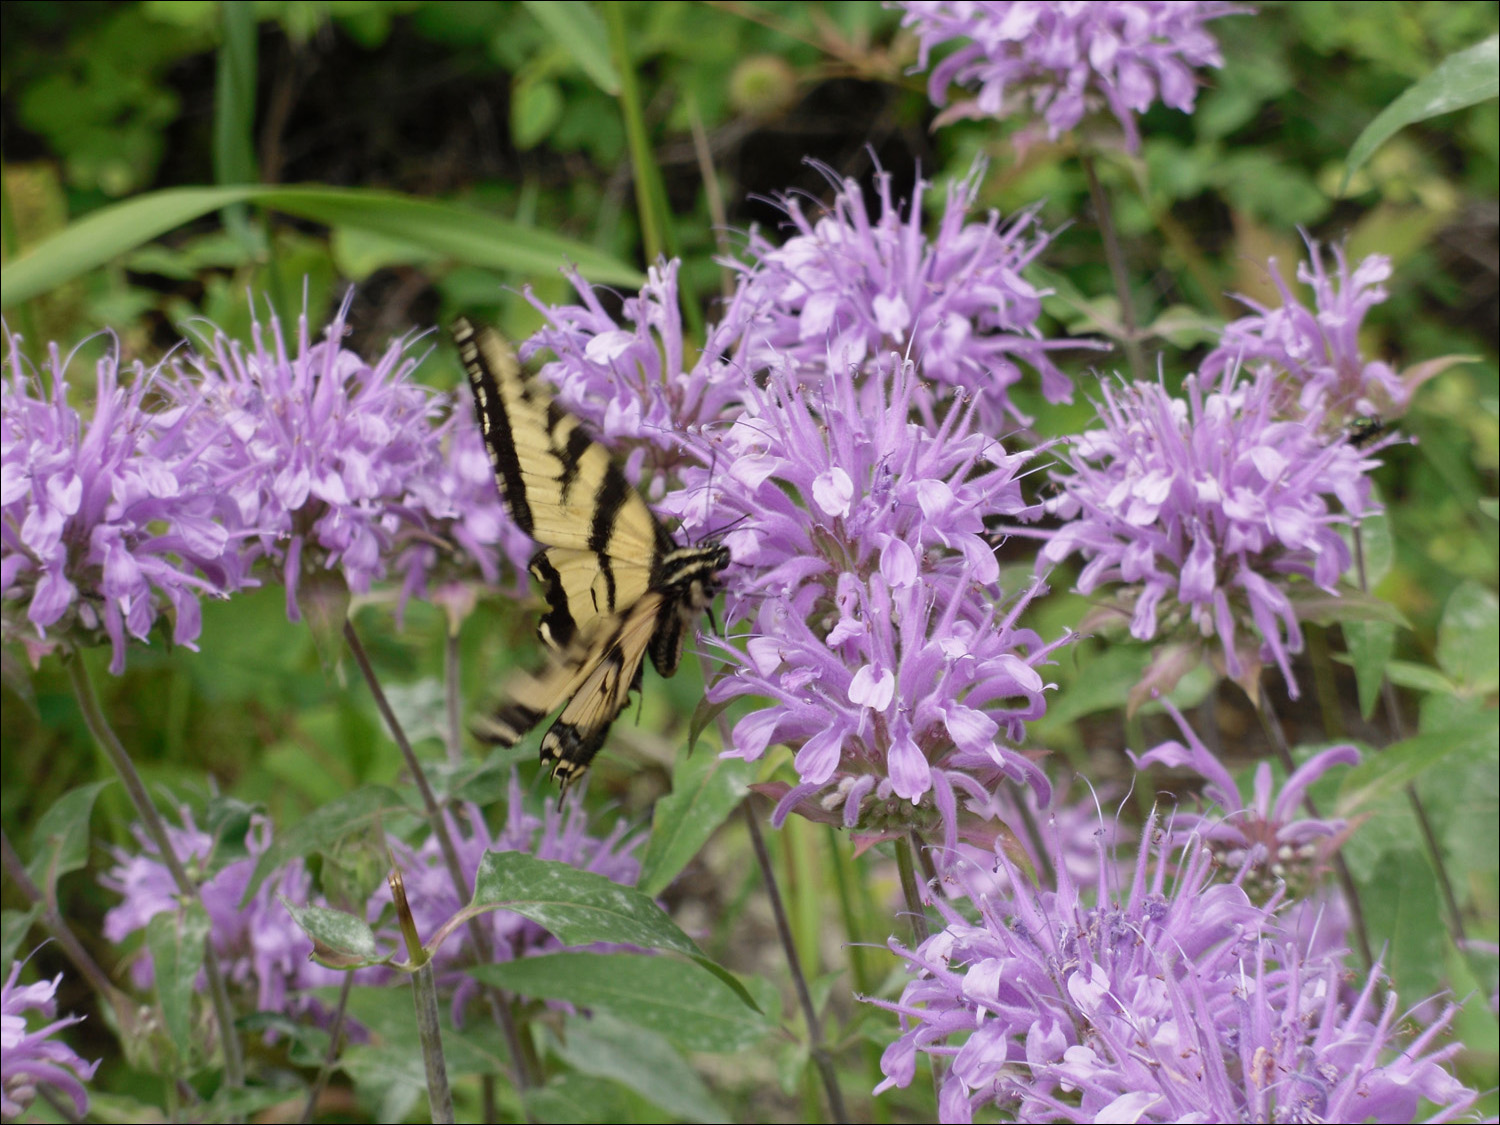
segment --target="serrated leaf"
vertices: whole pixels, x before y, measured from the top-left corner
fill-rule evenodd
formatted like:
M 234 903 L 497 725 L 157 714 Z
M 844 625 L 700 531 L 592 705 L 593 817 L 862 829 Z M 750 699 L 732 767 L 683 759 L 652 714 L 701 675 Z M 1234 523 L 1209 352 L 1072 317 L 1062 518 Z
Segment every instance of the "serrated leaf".
M 383 786 L 366 786 L 321 807 L 276 835 L 270 848 L 258 859 L 241 902 L 242 907 L 247 904 L 270 873 L 291 859 L 304 857 L 317 850 L 329 847 L 356 831 L 363 831 L 379 823 L 384 816 L 406 811 L 406 805 L 395 791 Z
M 316 906 L 298 906 L 279 894 L 278 899 L 291 915 L 294 921 L 313 942 L 315 959 L 330 968 L 343 970 L 391 963 L 392 955 L 380 956 L 374 931 L 363 919 L 344 912 Z
M 193 901 L 177 909 L 158 912 L 147 924 L 145 944 L 152 958 L 155 986 L 167 1039 L 176 1045 L 180 1064 L 186 1067 L 191 1059 L 191 1045 L 198 1039 L 194 1033 L 193 1006 L 197 980 L 204 963 L 206 939 L 210 931 L 210 919 L 201 902 Z
M 189 187 L 153 192 L 89 213 L 9 263 L 0 275 L 0 307 L 6 308 L 45 293 L 74 278 L 206 214 L 238 202 L 249 202 L 333 227 L 347 226 L 395 237 L 461 263 L 526 274 L 554 275 L 562 262 L 574 262 L 582 274 L 597 283 L 636 286 L 643 282 L 640 273 L 594 247 L 460 206 L 383 192 L 317 187 L 282 187 L 267 185 L 238 185 L 215 188 Z
M 739 804 L 756 772 L 757 766 L 743 760 L 701 754 L 679 760 L 674 773 L 672 793 L 657 802 L 653 815 L 652 831 L 641 862 L 641 872 L 637 885 L 643 894 L 654 897 L 663 891 Z
M 1387 666 L 1394 651 L 1396 627 L 1390 623 L 1349 621 L 1342 624 L 1342 631 L 1355 675 L 1361 716 L 1368 719 L 1380 695 L 1381 686 L 1387 676 Z
M 540 924 L 567 946 L 606 942 L 669 950 L 700 958 L 702 952 L 650 897 L 635 889 L 618 884 L 605 877 L 561 862 L 542 860 L 520 851 L 487 851 L 479 865 L 471 909 L 503 907 Z
M 697 1122 L 729 1121 L 729 1113 L 716 1101 L 696 1071 L 665 1038 L 632 1022 L 624 1022 L 601 1012 L 587 1019 L 581 1017 L 568 1020 L 565 1037 L 554 1049 L 576 1071 L 599 1078 L 609 1079 L 633 1090 L 674 1117 Z
M 611 96 L 619 95 L 621 88 L 620 78 L 611 59 L 606 28 L 591 5 L 581 0 L 525 0 L 525 7 L 602 91 Z
M 1386 139 L 1408 125 L 1496 97 L 1500 92 L 1500 36 L 1492 36 L 1478 44 L 1449 56 L 1428 75 L 1410 87 L 1374 119 L 1364 130 L 1351 148 L 1339 190 L 1341 195 L 1351 177 Z
M 1500 685 L 1500 602 L 1493 593 L 1472 580 L 1466 580 L 1450 595 L 1438 629 L 1436 657 L 1439 666 L 1463 693 L 1476 696 L 1491 693 Z
M 90 822 L 93 808 L 101 791 L 113 783 L 112 779 L 80 786 L 64 794 L 38 820 L 31 834 L 31 859 L 26 868 L 28 875 L 51 902 L 58 878 L 86 866 L 88 859 Z
M 583 1008 L 600 1011 L 657 1032 L 684 1050 L 719 1052 L 744 1050 L 759 1042 L 770 1029 L 765 1017 L 742 1001 L 728 985 L 696 963 L 671 957 L 624 953 L 562 953 L 476 967 L 467 971 L 476 979 L 531 998 L 563 1000 Z

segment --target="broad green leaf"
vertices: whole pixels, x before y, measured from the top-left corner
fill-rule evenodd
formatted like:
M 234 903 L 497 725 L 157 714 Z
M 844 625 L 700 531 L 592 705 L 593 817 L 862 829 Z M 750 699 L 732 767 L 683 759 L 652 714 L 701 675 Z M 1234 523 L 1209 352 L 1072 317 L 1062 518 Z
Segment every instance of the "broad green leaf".
M 1384 141 L 1408 125 L 1493 98 L 1500 94 L 1500 35 L 1492 37 L 1450 56 L 1428 75 L 1409 88 L 1375 118 L 1356 140 L 1346 161 L 1344 177 L 1339 189 L 1341 195 L 1351 175 L 1361 167 Z
M 1444 673 L 1463 691 L 1472 695 L 1484 695 L 1494 692 L 1500 684 L 1500 602 L 1493 593 L 1470 579 L 1460 585 L 1450 596 L 1438 629 L 1436 658 Z
M 607 942 L 676 951 L 692 957 L 703 956 L 694 943 L 646 894 L 566 863 L 542 860 L 520 851 L 488 851 L 481 860 L 475 882 L 475 890 L 470 909 L 504 907 L 541 925 L 567 946 Z
M 534 18 L 544 27 L 602 91 L 611 96 L 619 95 L 621 87 L 620 77 L 611 61 L 606 28 L 591 5 L 581 0 L 526 0 L 525 6 Z
M 1358 874 L 1361 907 L 1368 929 L 1386 948 L 1376 947 L 1401 996 L 1425 997 L 1437 991 L 1447 936 L 1440 922 L 1441 910 L 1434 873 L 1416 840 L 1419 834 L 1402 797 L 1402 807 L 1390 807 L 1363 825 L 1344 848 L 1352 869 Z
M 1456 685 L 1436 669 L 1427 665 L 1404 661 L 1394 660 L 1387 663 L 1386 672 L 1392 683 L 1404 687 L 1424 693 L 1445 694 L 1457 694 L 1458 689 Z
M 1356 683 L 1361 716 L 1369 718 L 1380 695 L 1381 686 L 1387 676 L 1387 666 L 1394 651 L 1396 627 L 1388 622 L 1349 621 L 1342 623 L 1342 631 L 1356 678 Z
M 1491 710 L 1470 716 L 1450 727 L 1404 740 L 1366 757 L 1364 762 L 1347 773 L 1340 788 L 1338 807 L 1340 816 L 1351 816 L 1397 797 L 1408 784 L 1450 756 L 1495 744 L 1500 715 Z
M 279 900 L 297 924 L 314 942 L 314 955 L 319 963 L 334 969 L 348 969 L 390 963 L 391 955 L 380 956 L 374 932 L 364 920 L 344 912 L 316 906 L 298 906 L 279 894 Z
M 562 953 L 476 967 L 467 971 L 478 980 L 529 997 L 567 1001 L 579 1007 L 600 1011 L 659 1033 L 680 1048 L 695 1051 L 726 1052 L 746 1049 L 759 1042 L 771 1028 L 764 1016 L 747 1005 L 727 985 L 698 964 L 672 957 L 625 953 Z
M 242 906 L 247 903 L 270 873 L 292 858 L 304 857 L 317 850 L 328 848 L 352 833 L 364 831 L 380 823 L 383 817 L 406 811 L 406 805 L 395 791 L 383 786 L 366 786 L 319 808 L 306 817 L 278 833 L 271 846 L 258 860 L 241 901 Z
M 563 96 L 555 83 L 544 77 L 517 82 L 512 93 L 510 118 L 512 139 L 518 149 L 528 150 L 541 143 L 551 132 L 563 115 L 564 105 Z
M 604 1121 L 633 1120 L 621 1117 L 621 1090 L 612 1082 L 583 1075 L 568 1075 L 556 1078 L 545 1086 L 528 1090 L 524 1098 L 528 1119 L 560 1125 L 583 1125 Z
M 10 263 L 0 275 L 0 307 L 8 307 L 44 293 L 205 214 L 238 202 L 249 202 L 333 227 L 349 226 L 398 238 L 462 263 L 527 274 L 550 274 L 571 262 L 592 282 L 636 286 L 643 281 L 639 272 L 587 245 L 455 205 L 382 192 L 305 186 L 236 185 L 217 188 L 180 188 L 151 193 L 88 214 Z
M 705 752 L 680 759 L 674 772 L 672 793 L 657 802 L 654 810 L 652 830 L 641 864 L 641 874 L 636 886 L 643 894 L 654 897 L 663 891 L 739 804 L 756 772 L 755 764 L 738 759 L 724 758 Z
M 1390 571 L 1395 559 L 1395 546 L 1388 515 L 1383 511 L 1377 514 L 1365 517 L 1354 532 L 1359 538 L 1364 560 L 1366 589 L 1374 590 Z
M 663 1037 L 632 1022 L 625 1022 L 600 1012 L 589 1018 L 573 1018 L 568 1021 L 565 1038 L 553 1049 L 578 1072 L 598 1078 L 609 1079 L 631 1089 L 674 1117 L 708 1123 L 730 1120 L 730 1115 L 715 1099 L 694 1068 Z
M 63 795 L 39 818 L 31 834 L 31 858 L 26 870 L 33 882 L 50 898 L 59 878 L 86 865 L 88 860 L 90 819 L 94 805 L 101 791 L 112 784 L 111 779 L 80 786 Z
M 369 1043 L 346 1046 L 338 1064 L 360 1093 L 362 1102 L 371 1109 L 370 1121 L 404 1122 L 420 1102 L 426 1104 L 426 1073 L 415 1030 L 409 1023 L 406 1032 L 394 1039 L 376 1039 Z M 405 1001 L 409 1022 L 412 1002 L 409 988 L 399 990 Z
M 147 923 L 145 944 L 152 958 L 156 989 L 167 1039 L 177 1047 L 179 1062 L 186 1067 L 192 1059 L 190 1044 L 194 1043 L 193 1005 L 197 979 L 203 967 L 205 950 L 204 944 L 210 930 L 210 920 L 201 902 L 193 901 L 179 908 L 158 913 Z

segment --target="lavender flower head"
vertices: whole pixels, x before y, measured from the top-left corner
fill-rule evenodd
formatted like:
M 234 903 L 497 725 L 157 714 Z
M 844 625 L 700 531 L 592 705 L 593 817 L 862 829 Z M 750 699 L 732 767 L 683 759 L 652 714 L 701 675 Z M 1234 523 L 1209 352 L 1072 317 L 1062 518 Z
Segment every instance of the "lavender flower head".
M 1047 505 L 1066 522 L 1042 549 L 1037 564 L 1043 571 L 1077 552 L 1085 562 L 1077 587 L 1085 595 L 1107 585 L 1119 585 L 1121 606 L 1130 613 L 1130 635 L 1141 641 L 1189 624 L 1203 637 L 1217 634 L 1229 675 L 1244 683 L 1257 677 L 1260 660 L 1275 659 L 1293 698 L 1297 697 L 1289 660 L 1303 645 L 1291 580 L 1304 579 L 1333 595 L 1351 556 L 1337 529 L 1375 512 L 1367 472 L 1373 465 L 1339 433 L 1330 440 L 1321 434 L 1317 412 L 1298 422 L 1277 420 L 1274 411 L 1279 388 L 1270 372 L 1246 381 L 1229 372 L 1214 387 L 1189 376 L 1179 400 L 1157 384 L 1130 384 L 1117 391 L 1105 386 L 1100 415 L 1104 427 L 1079 436 L 1063 458 L 1071 473 L 1056 476 L 1063 493 Z M 1259 636 L 1259 655 L 1240 640 L 1238 630 L 1247 619 Z
M 1267 308 L 1247 298 L 1241 298 L 1256 313 L 1226 325 L 1219 344 L 1205 359 L 1201 369 L 1206 378 L 1241 364 L 1253 371 L 1267 369 L 1279 372 L 1289 392 L 1286 413 L 1296 415 L 1320 414 L 1326 425 L 1336 428 L 1354 416 L 1389 416 L 1402 413 L 1417 385 L 1437 371 L 1428 366 L 1405 378 L 1381 360 L 1367 360 L 1361 352 L 1358 334 L 1367 311 L 1389 297 L 1383 283 L 1391 277 L 1391 260 L 1383 255 L 1369 255 L 1352 270 L 1341 247 L 1332 247 L 1336 273 L 1327 272 L 1318 242 L 1308 240 L 1310 261 L 1298 263 L 1297 280 L 1313 290 L 1314 308 L 1305 307 L 1282 276 L 1273 258 L 1268 264 L 1270 275 L 1283 300 L 1280 308 Z
M 690 364 L 686 352 L 677 283 L 679 260 L 654 265 L 638 295 L 623 301 L 622 315 L 629 327 L 621 327 L 604 307 L 595 289 L 575 273 L 571 279 L 583 303 L 576 306 L 547 306 L 527 292 L 528 299 L 548 321 L 520 347 L 523 361 L 546 349 L 556 357 L 541 367 L 539 376 L 556 387 L 559 402 L 589 425 L 591 432 L 610 444 L 622 439 L 638 439 L 626 471 L 635 480 L 648 459 L 653 473 L 673 468 L 682 456 L 681 436 L 719 420 L 733 409 L 745 380 L 744 368 L 736 357 L 735 325 L 726 324 L 710 328 L 706 345 Z
M 857 387 L 854 372 L 836 366 L 818 388 L 804 389 L 785 371 L 773 375 L 769 389 L 752 393 L 744 411 L 714 451 L 714 468 L 686 476 L 684 489 L 668 499 L 690 528 L 732 527 L 725 539 L 735 559 L 755 572 L 729 595 L 727 618 L 754 620 L 744 654 L 725 646 L 736 669 L 709 692 L 714 702 L 749 694 L 772 701 L 736 724 L 729 754 L 755 760 L 776 742 L 792 746 L 801 783 L 782 796 L 777 823 L 792 810 L 821 813 L 869 831 L 941 818 L 950 848 L 956 835 L 956 788 L 985 806 L 995 778 L 1027 781 L 1046 799 L 1046 779 L 1028 759 L 999 740 L 1019 741 L 1025 721 L 1043 714 L 1045 685 L 1037 669 L 1053 648 L 1016 624 L 1030 591 L 1001 613 L 990 600 L 1000 572 L 983 528 L 986 516 L 1022 510 L 1016 471 L 1024 461 L 970 428 L 973 411 L 952 405 L 934 431 L 911 420 L 913 400 L 921 393 L 910 363 Z
M 891 195 L 891 175 L 879 173 L 880 211 L 871 217 L 859 184 L 824 171 L 838 191 L 830 210 L 811 220 L 795 196 L 781 200 L 795 233 L 779 248 L 754 231 L 747 242 L 748 263 L 734 263 L 743 273 L 726 323 L 743 326 L 746 369 L 757 374 L 791 362 L 798 377 L 815 385 L 831 367 L 854 366 L 872 375 L 890 372 L 902 355 L 919 363 L 925 376 L 945 391 L 971 394 L 978 401 L 982 428 L 994 431 L 1009 417 L 1025 421 L 1007 393 L 1022 377 L 1021 362 L 1038 372 L 1048 402 L 1071 401 L 1072 381 L 1049 360 L 1048 351 L 1062 347 L 1096 346 L 1088 342 L 1044 340 L 1037 326 L 1044 292 L 1027 283 L 1021 272 L 1040 255 L 1051 237 L 1035 227 L 1035 213 L 1026 211 L 1003 226 L 996 211 L 980 222 L 968 221 L 978 193 L 984 165 L 977 165 L 968 177 L 951 185 L 937 233 L 930 239 L 923 233 L 922 197 L 931 185 L 919 180 L 904 216 Z M 926 416 L 931 416 L 930 393 L 923 391 Z
M 298 1016 L 319 1010 L 307 990 L 340 983 L 343 975 L 309 961 L 313 946 L 278 900 L 278 893 L 299 904 L 310 901 L 313 880 L 300 859 L 290 861 L 262 883 L 246 905 L 240 906 L 257 861 L 271 846 L 271 824 L 262 816 L 251 817 L 242 857 L 216 866 L 217 840 L 197 824 L 189 808 L 180 808 L 181 827 L 167 827 L 168 837 L 177 858 L 200 885 L 200 897 L 210 920 L 209 938 L 224 967 L 227 980 L 254 1001 L 255 1010 Z M 103 936 L 117 944 L 146 927 L 157 914 L 179 910 L 182 901 L 175 882 L 145 829 L 135 826 L 140 852 L 115 851 L 116 864 L 99 880 L 121 900 L 104 915 Z M 155 980 L 154 963 L 144 949 L 131 965 L 132 982 L 140 989 L 150 988 Z M 199 988 L 207 987 L 200 975 Z
M 55 1020 L 55 994 L 63 976 L 29 985 L 17 985 L 23 962 L 15 962 L 0 993 L 0 1117 L 9 1122 L 20 1116 L 34 1098 L 39 1086 L 46 1085 L 71 1099 L 79 1119 L 88 1113 L 88 1096 L 83 1083 L 92 1078 L 99 1062 L 86 1062 L 55 1034 L 65 1027 L 81 1022 L 82 1017 L 70 1016 Z M 40 1011 L 47 1025 L 29 1031 L 25 1011 Z
M 64 640 L 87 645 L 106 638 L 112 648 L 111 672 L 123 673 L 128 640 L 146 641 L 163 608 L 172 607 L 174 642 L 192 648 L 201 630 L 200 597 L 225 596 L 247 582 L 241 514 L 221 486 L 226 467 L 213 451 L 218 424 L 192 407 L 152 414 L 143 404 L 157 383 L 157 372 L 137 365 L 132 383 L 122 386 L 118 342 L 98 364 L 94 412 L 88 419 L 67 402 L 66 361 L 54 344 L 50 352 L 50 394 L 25 370 L 18 339 L 6 332 L 9 375 L 0 385 L 4 408 L 0 413 L 0 584 L 5 640 L 20 639 L 36 654 Z
M 1114 886 L 1106 873 L 1091 890 L 1073 882 L 1059 852 L 1057 889 L 1037 887 L 997 848 L 996 861 L 1021 891 L 1000 901 L 977 889 L 971 900 L 977 922 L 947 903 L 938 903 L 949 924 L 911 952 L 891 943 L 917 974 L 897 1002 L 871 1001 L 900 1015 L 902 1033 L 881 1058 L 886 1079 L 875 1091 L 911 1083 L 919 1051 L 942 1058 L 946 1065 L 939 1096 L 939 1120 L 968 1123 L 981 1108 L 993 1104 L 1022 1121 L 1409 1121 L 1421 1097 L 1446 1108 L 1441 1120 L 1463 1112 L 1476 1098 L 1443 1067 L 1461 1045 L 1432 1048 L 1454 1016 L 1451 1006 L 1410 1044 L 1395 1040 L 1395 996 L 1376 1013 L 1373 977 L 1348 1009 L 1340 1003 L 1343 968 L 1336 956 L 1309 961 L 1277 935 L 1270 906 L 1256 906 L 1237 882 L 1215 883 L 1212 853 L 1195 837 L 1180 847 L 1151 820 L 1145 829 L 1128 888 Z M 958 867 L 948 874 L 962 882 L 978 873 Z
M 1050 0 L 902 0 L 903 26 L 913 28 L 920 46 L 917 70 L 927 70 L 934 49 L 955 39 L 962 45 L 931 69 L 928 92 L 935 105 L 946 105 L 950 84 L 978 88 L 978 97 L 955 105 L 939 118 L 939 124 L 961 117 L 1004 117 L 1016 112 L 1024 97 L 1045 122 L 1051 141 L 1076 127 L 1088 113 L 1105 107 L 1119 121 L 1129 151 L 1137 152 L 1141 141 L 1134 115 L 1145 112 L 1156 100 L 1184 112 L 1193 111 L 1196 94 L 1194 68 L 1224 64 L 1215 39 L 1203 28 L 1207 20 L 1247 10 L 1227 3 L 1112 0 L 1085 3 Z
M 221 453 L 244 468 L 223 483 L 238 505 L 244 522 L 257 530 L 259 547 L 278 566 L 287 590 L 288 616 L 300 620 L 297 599 L 301 582 L 318 571 L 337 569 L 351 591 L 363 594 L 388 573 L 394 557 L 404 569 L 406 594 L 422 592 L 436 553 L 405 550 L 411 544 L 441 543 L 444 530 L 477 555 L 480 570 L 491 581 L 497 569 L 493 548 L 501 543 L 512 557 L 525 558 L 519 537 L 508 541 L 494 488 L 476 479 L 475 439 L 459 439 L 457 466 L 444 459 L 444 444 L 454 420 L 439 422 L 439 395 L 409 378 L 416 361 L 398 340 L 372 365 L 341 346 L 349 304 L 346 300 L 320 343 L 312 343 L 305 313 L 299 318 L 296 356 L 288 353 L 278 318 L 271 316 L 267 332 L 257 320 L 249 350 L 217 332 L 204 351 L 181 364 L 175 391 L 184 402 L 204 401 L 209 415 L 228 423 Z

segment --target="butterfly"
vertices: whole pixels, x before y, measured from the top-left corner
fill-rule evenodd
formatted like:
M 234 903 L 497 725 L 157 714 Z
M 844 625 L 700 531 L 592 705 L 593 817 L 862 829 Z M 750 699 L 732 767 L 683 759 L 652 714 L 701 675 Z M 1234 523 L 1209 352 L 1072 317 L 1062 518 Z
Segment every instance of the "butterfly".
M 679 666 L 685 637 L 715 597 L 731 555 L 724 545 L 679 546 L 604 448 L 589 436 L 576 418 L 555 403 L 546 389 L 523 371 L 511 347 L 496 331 L 459 319 L 451 329 L 472 389 L 479 422 L 501 495 L 515 523 L 539 545 L 528 570 L 541 587 L 547 606 L 536 630 L 550 657 L 543 671 L 518 677 L 507 688 L 507 701 L 475 730 L 485 740 L 512 746 L 560 706 L 561 711 L 542 739 L 540 758 L 565 791 L 584 774 L 633 689 L 639 689 L 646 656 L 662 676 L 670 677 Z

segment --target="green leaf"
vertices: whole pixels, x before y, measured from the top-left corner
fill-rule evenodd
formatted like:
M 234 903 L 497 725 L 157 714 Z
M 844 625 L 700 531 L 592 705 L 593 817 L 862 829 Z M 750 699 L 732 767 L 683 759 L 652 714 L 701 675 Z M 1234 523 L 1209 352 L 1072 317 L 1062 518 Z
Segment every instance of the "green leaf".
M 25 911 L 9 910 L 0 911 L 0 965 L 11 966 L 18 958 L 20 949 L 42 911 L 42 905 L 38 902 Z
M 1348 772 L 1341 783 L 1338 804 L 1339 816 L 1350 816 L 1397 797 L 1408 784 L 1452 755 L 1495 744 L 1500 717 L 1494 710 L 1470 715 L 1450 726 L 1392 744 Z
M 611 96 L 619 95 L 621 87 L 620 77 L 610 58 L 607 30 L 592 5 L 581 0 L 526 0 L 525 7 L 603 92 Z
M 1500 602 L 1493 593 L 1471 579 L 1461 584 L 1449 597 L 1438 631 L 1436 656 L 1439 667 L 1466 694 L 1480 696 L 1492 693 L 1500 686 Z
M 652 831 L 641 862 L 641 873 L 636 886 L 645 895 L 655 897 L 663 891 L 739 804 L 758 768 L 753 763 L 704 753 L 680 759 L 674 773 L 672 793 L 657 802 L 654 810 Z
M 1359 898 L 1368 928 L 1390 944 L 1384 960 L 1401 996 L 1430 996 L 1442 987 L 1443 952 L 1448 944 L 1448 934 L 1439 923 L 1443 908 L 1437 896 L 1437 880 L 1424 852 L 1407 841 L 1386 840 L 1374 865 L 1374 876 L 1359 887 Z M 1400 820 L 1411 831 L 1416 828 L 1407 820 Z
M 695 957 L 703 956 L 694 943 L 646 894 L 566 863 L 542 860 L 520 851 L 488 851 L 479 865 L 471 908 L 504 907 L 541 925 L 566 945 L 584 945 L 600 941 L 669 950 Z
M 1368 719 L 1372 713 L 1387 673 L 1387 666 L 1394 651 L 1396 627 L 1390 623 L 1350 621 L 1342 623 L 1342 631 L 1355 674 L 1361 716 Z
M 1459 689 L 1439 671 L 1427 665 L 1404 661 L 1394 660 L 1387 663 L 1386 672 L 1393 684 L 1426 693 L 1455 695 Z
M 391 963 L 393 955 L 381 956 L 373 929 L 362 919 L 344 912 L 316 906 L 298 906 L 279 894 L 278 899 L 291 915 L 296 923 L 314 942 L 314 957 L 321 964 L 334 969 L 344 970 Z
M 209 212 L 243 200 L 333 227 L 347 226 L 396 237 L 462 263 L 527 274 L 554 274 L 566 261 L 576 264 L 582 274 L 596 283 L 637 286 L 643 281 L 639 272 L 590 246 L 462 207 L 384 192 L 326 188 L 240 185 L 215 188 L 177 188 L 148 194 L 87 214 L 11 263 L 0 273 L 0 307 L 6 308 L 46 292 Z
M 219 6 L 223 16 L 223 40 L 218 50 L 215 83 L 213 146 L 215 181 L 223 185 L 252 183 L 256 178 L 254 139 L 258 30 L 253 5 L 245 0 L 231 0 Z
M 147 923 L 145 943 L 152 958 L 156 991 L 160 1004 L 166 1039 L 177 1047 L 179 1063 L 186 1067 L 192 1058 L 190 1045 L 198 1039 L 194 1034 L 193 1007 L 197 979 L 204 963 L 205 942 L 210 930 L 210 920 L 201 902 L 193 901 L 177 909 L 159 912 Z
M 1372 590 L 1382 582 L 1392 567 L 1395 557 L 1395 545 L 1388 514 L 1383 511 L 1362 519 L 1354 533 L 1359 536 L 1365 564 L 1365 587 Z
M 512 95 L 510 119 L 513 142 L 519 150 L 528 150 L 541 143 L 551 132 L 563 115 L 564 105 L 562 94 L 554 82 L 540 77 L 516 82 Z
M 113 780 L 103 780 L 78 787 L 64 794 L 38 820 L 31 834 L 31 859 L 26 869 L 31 879 L 50 901 L 59 878 L 87 865 L 89 850 L 89 828 L 93 807 L 101 791 L 112 784 Z
M 744 1050 L 759 1042 L 771 1028 L 763 1015 L 746 1005 L 730 987 L 698 964 L 669 957 L 627 953 L 562 953 L 482 966 L 467 970 L 476 979 L 529 997 L 567 1001 L 577 1006 L 603 1012 L 659 1033 L 684 1050 L 719 1052 Z
M 588 1019 L 574 1018 L 568 1022 L 565 1039 L 554 1049 L 576 1072 L 611 1080 L 633 1090 L 675 1118 L 709 1123 L 730 1120 L 728 1112 L 715 1100 L 695 1069 L 689 1065 L 665 1038 L 632 1022 L 624 1022 L 601 1012 Z
M 1492 37 L 1450 56 L 1428 75 L 1409 88 L 1374 119 L 1356 140 L 1349 153 L 1339 191 L 1341 196 L 1351 175 L 1361 167 L 1384 141 L 1408 125 L 1493 98 L 1500 94 L 1500 35 Z
M 528 1120 L 568 1125 L 583 1125 L 604 1121 L 634 1120 L 629 1117 L 621 1117 L 621 1092 L 618 1086 L 608 1081 L 581 1075 L 568 1075 L 555 1078 L 545 1086 L 528 1090 L 524 1098 Z
M 350 834 L 379 825 L 385 816 L 407 811 L 406 805 L 395 791 L 383 786 L 365 786 L 318 809 L 277 834 L 271 846 L 257 861 L 241 903 L 242 907 L 247 904 L 269 874 L 291 859 L 306 856 L 317 850 L 328 848 Z
M 1329 625 L 1352 621 L 1384 622 L 1409 628 L 1409 624 L 1400 610 L 1390 603 L 1372 594 L 1348 587 L 1341 587 L 1337 594 L 1331 594 L 1309 584 L 1294 586 L 1287 594 L 1295 609 L 1298 619 L 1324 625 Z

